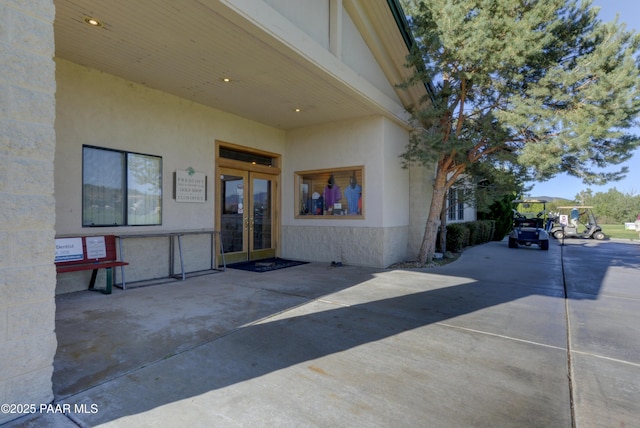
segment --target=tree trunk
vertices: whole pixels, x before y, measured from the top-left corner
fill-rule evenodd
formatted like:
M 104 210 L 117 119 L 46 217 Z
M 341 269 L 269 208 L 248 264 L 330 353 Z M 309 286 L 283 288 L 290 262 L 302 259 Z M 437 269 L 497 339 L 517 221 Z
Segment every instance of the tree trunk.
M 442 205 L 440 219 L 440 227 L 439 225 L 440 233 L 440 240 L 439 246 L 443 256 L 446 252 L 446 248 L 447 226 L 447 193 L 445 190 Z
M 424 266 L 432 260 L 435 252 L 435 246 L 437 233 L 440 222 L 440 215 L 447 189 L 446 184 L 446 172 L 439 168 L 434 183 L 434 191 L 431 199 L 431 203 L 420 250 L 418 257 L 418 262 Z

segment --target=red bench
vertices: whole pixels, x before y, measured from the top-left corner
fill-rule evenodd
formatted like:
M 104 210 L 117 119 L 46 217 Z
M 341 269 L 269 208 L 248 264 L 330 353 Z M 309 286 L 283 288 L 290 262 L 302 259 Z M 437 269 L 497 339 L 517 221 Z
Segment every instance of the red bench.
M 87 270 L 93 270 L 89 286 L 89 290 L 93 290 L 100 291 L 105 294 L 111 294 L 114 278 L 112 270 L 115 267 L 127 266 L 130 263 L 118 260 L 114 235 L 68 238 L 62 238 L 56 239 L 56 259 L 55 261 L 57 273 L 73 272 Z M 106 289 L 94 289 L 97 274 L 99 269 L 106 269 Z

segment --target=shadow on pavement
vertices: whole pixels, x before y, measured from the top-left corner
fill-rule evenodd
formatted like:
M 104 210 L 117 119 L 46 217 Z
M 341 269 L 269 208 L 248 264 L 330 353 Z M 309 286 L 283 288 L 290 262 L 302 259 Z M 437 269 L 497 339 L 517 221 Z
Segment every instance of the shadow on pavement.
M 203 280 L 171 287 L 191 287 L 188 293 L 172 299 L 171 288 L 132 290 L 113 295 L 117 299 L 103 300 L 102 314 L 81 307 L 84 296 L 60 296 L 68 312 L 58 314 L 57 327 L 59 344 L 54 382 L 57 401 L 74 400 L 73 395 L 94 386 L 106 411 L 89 417 L 91 424 L 106 422 L 260 377 L 282 369 L 348 350 L 436 323 L 456 324 L 457 320 L 468 319 L 501 334 L 515 335 L 519 339 L 559 348 L 565 347 L 563 258 L 588 257 L 590 242 L 561 246 L 553 241 L 549 252 L 527 248 L 509 249 L 506 242 L 494 242 L 466 250 L 458 262 L 435 269 L 400 271 L 375 270 L 347 266 L 331 270 L 313 263 L 281 272 L 271 277 L 266 274 L 225 274 L 225 283 L 216 286 Z M 608 265 L 638 269 L 638 259 L 617 259 L 607 254 L 611 262 L 595 266 L 568 287 L 573 299 L 597 299 Z M 119 404 L 123 397 L 137 397 L 125 405 Z M 76 340 L 78 328 L 86 329 L 80 341 Z M 544 300 L 522 301 L 532 295 Z M 88 373 L 78 378 L 78 369 Z M 507 302 L 515 303 L 508 308 L 501 308 Z M 93 294 L 89 299 L 104 298 Z

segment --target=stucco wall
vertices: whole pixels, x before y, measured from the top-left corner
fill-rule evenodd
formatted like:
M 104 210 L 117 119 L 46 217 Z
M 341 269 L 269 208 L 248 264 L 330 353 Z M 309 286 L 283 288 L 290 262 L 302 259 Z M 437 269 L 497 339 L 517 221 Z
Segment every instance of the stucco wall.
M 340 28 L 339 37 L 340 51 L 345 53 L 338 58 L 358 74 L 390 98 L 401 104 L 394 88 L 390 83 L 347 11 L 342 6 L 342 1 L 336 1 L 331 6 L 329 0 L 263 0 L 298 29 L 308 36 L 324 50 L 329 50 L 330 40 L 329 30 L 330 26 L 330 7 L 339 8 L 340 18 Z
M 398 155 L 405 147 L 408 137 L 407 131 L 383 117 L 369 117 L 290 131 L 287 135 L 286 160 L 283 170 L 282 201 L 282 257 L 320 261 L 341 261 L 353 264 L 382 267 L 406 258 L 409 220 L 409 171 L 402 168 Z M 294 185 L 295 172 L 300 171 L 345 167 L 364 165 L 363 199 L 364 203 L 364 219 L 311 218 L 295 218 Z
M 215 141 L 219 140 L 282 154 L 285 146 L 285 132 L 132 83 L 114 76 L 60 59 L 56 59 L 57 92 L 56 97 L 56 133 L 57 139 L 55 167 L 56 205 L 56 232 L 57 236 L 116 234 L 132 234 L 186 230 L 213 229 L 215 224 Z M 163 181 L 162 226 L 153 226 L 82 228 L 82 148 L 83 144 L 163 156 Z M 126 281 L 132 281 L 163 277 L 168 274 L 169 246 L 167 237 L 123 240 L 124 257 L 131 264 L 125 269 Z M 178 203 L 173 198 L 173 172 L 189 168 L 204 173 L 208 179 L 206 203 Z M 208 269 L 210 257 L 208 235 L 183 237 L 186 271 Z M 58 293 L 86 289 L 91 271 L 58 274 Z M 102 287 L 104 272 L 100 271 L 97 285 Z M 120 269 L 116 269 L 116 281 L 121 282 Z
M 383 222 L 383 226 L 388 227 L 405 226 L 409 224 L 410 197 L 409 190 L 410 182 L 409 184 L 410 177 L 408 169 L 402 168 L 402 162 L 400 155 L 405 151 L 409 136 L 406 130 L 385 119 L 382 124 L 383 143 L 382 148 L 382 167 L 379 171 L 382 175 L 382 192 L 384 199 L 382 202 Z
M 0 237 L 3 244 L 0 248 L 0 379 L 0 403 L 17 404 L 23 403 L 44 404 L 53 400 L 51 377 L 53 372 L 53 360 L 57 344 L 54 331 L 55 309 L 54 292 L 55 288 L 54 241 L 53 155 L 55 147 L 54 121 L 55 117 L 55 65 L 52 59 L 54 50 L 53 31 L 54 7 L 52 1 L 28 2 L 0 1 L 0 78 Z M 16 418 L 19 414 L 1 412 L 0 423 Z
M 136 231 L 214 228 L 214 202 L 215 141 L 220 140 L 278 153 L 284 152 L 285 132 L 216 110 L 91 69 L 57 58 L 56 132 L 57 137 L 55 182 L 58 193 L 56 197 L 56 234 L 90 233 L 91 228 L 82 228 L 81 212 L 82 182 L 82 145 L 87 144 L 102 147 L 144 153 L 163 157 L 163 226 L 135 227 Z M 206 203 L 180 203 L 173 199 L 173 172 L 190 167 L 208 176 L 207 199 Z M 101 228 L 100 233 L 123 233 L 123 228 Z
M 370 50 L 358 29 L 346 10 L 343 9 L 342 22 L 342 50 L 343 54 L 341 58 L 343 62 L 372 84 L 390 98 L 401 104 L 395 89 L 389 82 L 382 69 Z
M 298 0 L 294 1 L 288 0 L 263 0 L 269 5 L 291 22 L 325 49 L 329 49 L 329 0 Z
M 219 0 L 236 13 L 254 24 L 309 61 L 309 65 L 322 70 L 329 80 L 335 79 L 363 96 L 363 100 L 383 110 L 399 124 L 404 124 L 410 117 L 394 88 L 395 82 L 391 83 L 358 30 L 354 18 L 350 17 L 342 1 L 330 0 L 327 4 L 324 0 L 299 2 L 291 0 L 270 0 L 266 1 L 240 0 Z M 329 50 L 324 41 L 324 36 L 316 36 L 317 23 L 326 27 L 317 33 L 322 34 L 329 28 Z M 306 29 L 308 20 L 315 20 L 311 27 Z M 314 15 L 315 8 L 322 8 L 323 12 Z M 307 2 L 311 2 L 314 6 L 306 8 Z M 340 29 L 331 33 L 333 26 Z M 328 7 L 329 15 L 327 15 L 325 7 Z M 334 21 L 327 22 L 327 18 Z M 390 58 L 380 59 L 384 61 Z

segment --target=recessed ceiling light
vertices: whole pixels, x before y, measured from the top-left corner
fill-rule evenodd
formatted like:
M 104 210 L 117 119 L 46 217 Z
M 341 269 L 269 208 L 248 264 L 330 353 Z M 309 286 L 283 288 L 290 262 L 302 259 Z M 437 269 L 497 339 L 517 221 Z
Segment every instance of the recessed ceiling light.
M 225 77 L 221 78 L 222 81 L 226 83 L 232 82 L 231 81 L 231 79 L 227 77 Z
M 95 18 L 87 16 L 84 17 L 84 22 L 88 24 L 89 25 L 96 27 L 103 27 L 103 23 L 99 20 Z
M 303 110 L 300 108 L 295 108 L 294 111 L 296 112 L 300 112 Z

